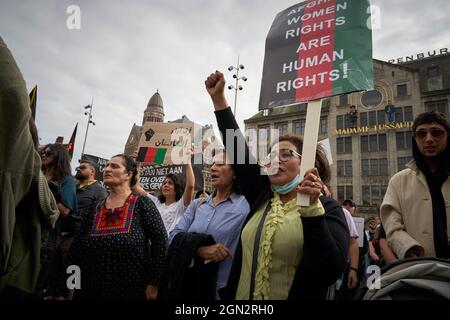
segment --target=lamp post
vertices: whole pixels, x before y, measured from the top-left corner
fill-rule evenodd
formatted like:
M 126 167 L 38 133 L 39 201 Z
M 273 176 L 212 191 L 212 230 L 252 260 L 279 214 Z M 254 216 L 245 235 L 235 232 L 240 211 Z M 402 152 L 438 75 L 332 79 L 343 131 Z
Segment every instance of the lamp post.
M 243 90 L 243 86 L 239 85 L 239 80 L 243 80 L 244 82 L 248 80 L 248 78 L 244 76 L 240 77 L 239 76 L 239 71 L 243 69 L 244 69 L 244 65 L 240 64 L 239 61 L 239 55 L 238 58 L 237 65 L 228 67 L 228 71 L 230 71 L 230 72 L 234 70 L 236 72 L 232 75 L 235 80 L 235 85 L 229 85 L 228 88 L 230 90 L 235 90 L 235 94 L 234 109 L 233 114 L 234 112 L 234 116 L 236 116 L 237 94 L 238 90 Z
M 89 109 L 89 113 L 88 111 L 85 111 L 84 114 L 88 116 L 87 125 L 84 139 L 83 146 L 81 154 L 81 160 L 83 157 L 86 143 L 88 132 L 88 131 L 90 124 L 95 125 L 95 122 L 92 121 L 92 115 L 93 101 L 93 97 L 91 103 L 91 104 L 87 106 L 84 107 L 85 110 Z

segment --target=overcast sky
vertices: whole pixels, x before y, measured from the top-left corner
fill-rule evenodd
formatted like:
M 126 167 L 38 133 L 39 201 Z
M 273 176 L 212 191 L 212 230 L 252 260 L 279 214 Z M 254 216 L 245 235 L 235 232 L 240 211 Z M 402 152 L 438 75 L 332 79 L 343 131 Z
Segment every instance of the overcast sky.
M 301 1 L 279 0 L 274 1 L 248 0 L 130 0 L 126 1 L 112 0 L 0 0 L 0 34 L 11 50 L 23 74 L 29 90 L 38 84 L 38 101 L 36 121 L 42 143 L 53 142 L 57 136 L 64 136 L 67 143 L 75 125 L 79 122 L 74 159 L 78 159 L 82 148 L 86 124 L 83 107 L 89 104 L 94 96 L 93 119 L 97 125 L 90 128 L 85 152 L 107 158 L 122 151 L 133 123 L 141 124 L 144 111 L 150 98 L 158 88 L 163 100 L 166 121 L 180 118 L 184 114 L 199 124 L 215 124 L 213 110 L 203 84 L 208 74 L 217 69 L 225 72 L 228 82 L 232 82 L 232 74 L 226 70 L 229 65 L 236 64 L 238 53 L 245 68 L 243 73 L 248 79 L 238 97 L 237 116 L 240 123 L 257 112 L 264 54 L 265 37 L 277 13 Z M 448 18 L 450 0 L 371 0 L 372 4 L 380 8 L 381 27 L 373 31 L 373 58 L 386 60 L 450 46 L 450 23 Z M 81 10 L 81 30 L 69 30 L 65 24 L 70 15 L 66 11 L 70 5 L 78 5 Z M 232 104 L 235 91 L 227 91 L 227 98 Z

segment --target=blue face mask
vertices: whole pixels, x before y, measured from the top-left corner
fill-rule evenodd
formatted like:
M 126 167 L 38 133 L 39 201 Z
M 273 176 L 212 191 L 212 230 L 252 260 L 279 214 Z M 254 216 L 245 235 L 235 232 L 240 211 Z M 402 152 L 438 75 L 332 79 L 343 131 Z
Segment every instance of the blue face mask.
M 301 180 L 299 175 L 297 175 L 294 179 L 287 183 L 283 185 L 273 185 L 274 190 L 278 193 L 281 194 L 286 194 L 295 190 L 298 185 L 300 184 Z

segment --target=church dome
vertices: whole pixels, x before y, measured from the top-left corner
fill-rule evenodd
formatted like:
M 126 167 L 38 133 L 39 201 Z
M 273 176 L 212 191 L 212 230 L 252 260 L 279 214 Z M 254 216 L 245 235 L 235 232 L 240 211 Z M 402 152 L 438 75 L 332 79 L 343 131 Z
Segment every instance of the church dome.
M 151 111 L 152 110 L 159 107 L 159 108 L 163 109 L 163 102 L 159 92 L 156 92 L 150 99 L 147 106 L 147 110 Z
M 164 122 L 164 113 L 163 102 L 161 97 L 158 91 L 150 98 L 147 107 L 144 113 L 143 124 L 143 126 L 145 122 Z

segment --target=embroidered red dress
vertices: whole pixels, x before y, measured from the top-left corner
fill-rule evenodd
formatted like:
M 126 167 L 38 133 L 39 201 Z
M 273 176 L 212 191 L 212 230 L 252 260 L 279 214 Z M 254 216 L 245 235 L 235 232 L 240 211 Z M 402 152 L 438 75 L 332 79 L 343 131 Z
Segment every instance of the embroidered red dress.
M 158 284 L 161 271 L 164 265 L 166 256 L 167 236 L 164 225 L 158 211 L 150 199 L 131 193 L 121 208 L 109 209 L 105 208 L 105 200 L 99 203 L 91 209 L 83 224 L 81 232 L 73 244 L 69 258 L 69 265 L 79 265 L 81 272 L 81 290 L 75 290 L 74 299 L 111 300 L 139 300 L 145 298 L 145 291 L 148 284 Z

